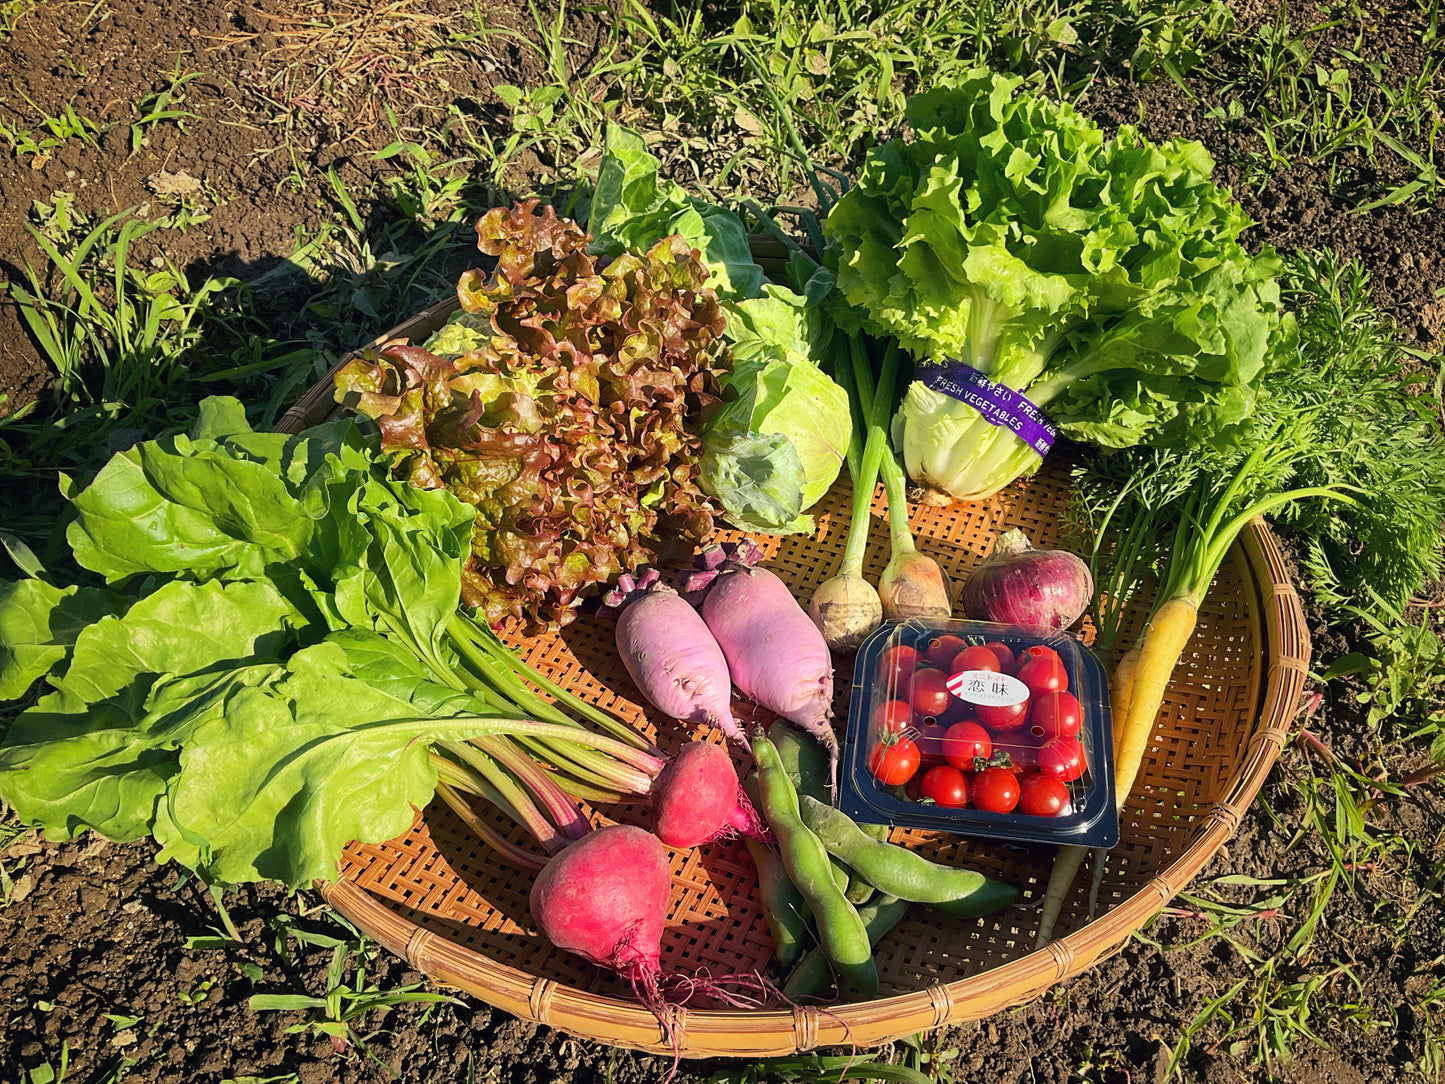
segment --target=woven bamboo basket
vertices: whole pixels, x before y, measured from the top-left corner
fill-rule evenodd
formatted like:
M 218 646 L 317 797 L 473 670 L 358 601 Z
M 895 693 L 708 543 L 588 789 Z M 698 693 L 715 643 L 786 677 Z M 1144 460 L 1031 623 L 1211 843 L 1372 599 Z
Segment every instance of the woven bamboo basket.
M 1108 854 L 1097 919 L 1086 919 L 1087 874 L 1078 878 L 1059 923 L 1060 938 L 1036 952 L 1037 900 L 1047 882 L 1054 848 L 975 842 L 944 834 L 894 829 L 893 838 L 941 862 L 971 865 L 1018 885 L 1023 906 L 969 922 L 917 908 L 876 948 L 880 993 L 867 1003 L 750 1011 L 691 1006 L 679 1012 L 675 1036 L 684 1057 L 786 1055 L 830 1045 L 874 1046 L 927 1029 L 981 1018 L 1031 999 L 1115 952 L 1193 878 L 1234 831 L 1282 748 L 1305 681 L 1310 646 L 1303 615 L 1276 542 L 1262 519 L 1244 531 L 1208 595 L 1186 655 L 1179 664 L 1121 824 L 1121 842 Z M 551 947 L 536 931 L 526 911 L 530 877 L 501 861 L 438 800 L 419 813 L 410 833 L 382 844 L 348 846 L 337 882 L 322 887 L 327 901 L 369 935 L 435 980 L 462 989 L 507 1012 L 584 1038 L 664 1054 L 673 1052 L 656 1019 L 617 978 Z M 664 970 L 722 975 L 767 970 L 773 947 L 758 900 L 756 873 L 744 847 L 734 842 L 672 853 L 673 888 L 662 952 Z M 1039 545 L 1057 544 L 1067 490 L 1066 466 L 1051 459 L 1038 474 L 985 502 L 915 510 L 911 520 L 918 544 L 960 584 L 1005 528 L 1020 527 Z M 670 753 L 693 736 L 646 705 L 616 656 L 610 620 L 586 613 L 560 633 L 514 642 L 527 662 L 566 688 L 630 721 Z M 818 506 L 815 538 L 757 536 L 770 566 L 802 600 L 837 568 L 848 529 L 850 499 L 845 477 Z M 328 376 L 284 416 L 277 429 L 295 433 L 336 413 Z M 372 343 L 425 340 L 457 306 L 450 300 L 427 310 Z M 875 497 L 865 572 L 875 582 L 888 558 L 882 490 Z M 838 667 L 836 711 L 846 717 L 851 670 Z M 740 722 L 769 721 L 770 714 L 735 700 Z M 644 823 L 642 810 L 607 810 L 619 820 Z M 1142 605 L 1131 617 L 1126 643 L 1143 627 Z M 498 829 L 525 843 L 521 830 L 497 816 Z M 765 267 L 782 255 L 756 243 Z

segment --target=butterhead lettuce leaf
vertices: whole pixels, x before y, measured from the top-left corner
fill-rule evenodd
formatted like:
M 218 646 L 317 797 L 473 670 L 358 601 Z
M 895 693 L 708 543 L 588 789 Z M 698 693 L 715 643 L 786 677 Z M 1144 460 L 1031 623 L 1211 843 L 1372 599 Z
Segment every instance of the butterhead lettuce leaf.
M 765 296 L 726 307 L 735 367 L 722 381 L 723 403 L 704 426 L 700 484 L 723 504 L 725 519 L 741 529 L 780 534 L 812 532 L 813 522 L 802 512 L 819 500 L 836 479 L 847 452 L 852 423 L 847 393 L 812 361 L 815 345 L 826 333 L 820 313 L 800 296 L 779 286 L 768 286 Z

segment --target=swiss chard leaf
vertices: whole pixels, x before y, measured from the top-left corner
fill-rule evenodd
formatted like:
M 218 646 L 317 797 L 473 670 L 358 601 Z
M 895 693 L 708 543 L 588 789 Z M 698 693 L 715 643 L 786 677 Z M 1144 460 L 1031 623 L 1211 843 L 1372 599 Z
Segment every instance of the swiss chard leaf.
M 25 821 L 42 825 L 50 834 L 70 838 L 88 826 L 115 840 L 137 839 L 148 832 L 156 803 L 176 765 L 176 745 L 184 740 L 194 720 L 165 689 L 169 674 L 196 675 L 203 686 L 237 668 L 281 653 L 291 635 L 285 621 L 295 612 L 274 587 L 265 583 L 195 584 L 174 581 L 134 604 L 123 616 L 106 617 L 79 632 L 68 668 L 50 681 L 56 689 L 17 717 L 0 749 L 0 794 Z M 164 711 L 152 713 L 164 701 Z
M 0 701 L 19 699 L 38 678 L 46 675 L 67 656 L 81 630 L 103 617 L 114 613 L 123 605 L 117 596 L 99 589 L 74 586 L 58 588 L 42 580 L 32 578 L 14 582 L 0 582 Z
M 463 561 L 470 555 L 475 512 L 446 490 L 423 490 L 369 479 L 357 491 L 348 511 L 365 523 L 370 542 L 363 561 L 350 573 L 337 579 L 335 599 L 338 612 L 353 627 L 376 630 L 402 644 L 431 667 L 433 680 L 443 680 L 450 669 L 448 650 L 444 645 L 445 628 L 458 605 Z
M 387 638 L 365 630 L 352 628 L 339 631 L 328 637 L 328 642 L 341 647 L 346 656 L 346 667 L 352 675 L 393 699 L 413 704 L 420 714 L 438 715 L 483 714 L 487 712 L 486 706 L 474 697 L 449 685 L 438 683 L 435 676 L 426 670 L 417 656 L 408 649 Z
M 282 478 L 267 464 L 240 460 L 179 435 L 166 442 L 145 442 L 113 457 L 85 490 L 71 498 L 78 516 L 66 531 L 77 563 L 113 582 L 148 572 L 182 573 L 193 578 L 226 573 L 260 579 L 270 563 L 293 561 L 309 551 L 317 522 L 290 492 Z
M 327 643 L 294 654 L 285 680 L 268 687 L 242 689 L 228 700 L 223 715 L 208 718 L 192 731 L 181 755 L 181 771 L 172 785 L 167 819 L 156 826 L 164 835 L 165 857 L 187 857 L 211 880 L 228 884 L 270 878 L 300 888 L 317 879 L 334 879 L 342 849 L 348 841 L 379 842 L 403 834 L 434 791 L 437 775 L 428 755 L 432 740 L 469 737 L 483 731 L 476 721 L 418 718 L 417 706 L 388 695 L 346 672 L 346 655 L 339 645 Z

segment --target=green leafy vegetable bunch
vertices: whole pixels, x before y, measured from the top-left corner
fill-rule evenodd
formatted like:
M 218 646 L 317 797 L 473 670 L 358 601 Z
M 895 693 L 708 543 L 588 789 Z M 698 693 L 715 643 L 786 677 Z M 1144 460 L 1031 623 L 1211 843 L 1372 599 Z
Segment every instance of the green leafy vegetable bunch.
M 732 210 L 691 197 L 680 185 L 659 177 L 659 163 L 638 135 L 614 123 L 609 127 L 589 217 L 592 251 L 612 255 L 647 248 L 668 235 L 679 234 L 698 254 L 721 301 L 725 319 L 724 335 L 733 355 L 733 366 L 721 379 L 721 402 L 707 413 L 701 432 L 703 451 L 699 481 L 703 491 L 716 498 L 728 523 L 745 530 L 774 534 L 811 533 L 815 523 L 803 512 L 821 499 L 838 476 L 849 442 L 852 425 L 847 395 L 819 364 L 828 356 L 832 325 L 819 301 L 831 290 L 832 277 L 807 259 L 788 268 L 799 272 L 798 291 L 765 280 L 764 269 L 753 258 L 745 225 Z
M 383 451 L 393 454 L 397 475 L 424 489 L 446 488 L 477 510 L 470 555 L 463 573 L 463 598 L 494 623 L 522 618 L 531 628 L 570 622 L 585 590 L 655 559 L 653 544 L 662 529 L 698 541 L 712 533 L 714 506 L 698 485 L 699 438 L 694 434 L 704 407 L 718 397 L 718 371 L 728 364 L 719 300 L 703 283 L 707 272 L 685 240 L 665 237 L 643 253 L 625 252 L 601 267 L 587 249 L 589 235 L 575 224 L 529 202 L 488 212 L 477 225 L 480 249 L 497 258 L 496 274 L 468 271 L 457 285 L 463 313 L 424 348 L 398 345 L 347 365 L 336 376 L 336 397 L 379 422 Z
M 1278 309 L 1277 260 L 1269 248 L 1251 257 L 1236 240 L 1249 221 L 1225 191 L 1211 180 L 1213 161 L 1198 142 L 1151 143 L 1126 126 L 1110 139 L 1089 119 L 1026 89 L 1020 79 L 981 70 L 912 98 L 906 113 L 914 138 L 891 141 L 871 151 L 857 185 L 840 199 L 825 221 L 839 293 L 838 321 L 898 340 L 921 361 L 955 357 L 1044 408 L 1065 435 L 1109 447 L 1177 443 L 1224 431 L 1248 415 Z M 932 500 L 981 499 L 1038 467 L 1041 455 L 1006 428 L 993 425 L 972 407 L 915 379 L 893 424 L 909 473 Z
M 541 840 L 575 828 L 577 811 L 556 780 L 592 785 L 587 794 L 642 785 L 661 767 L 638 734 L 529 671 L 487 628 L 459 614 L 461 569 L 470 552 L 475 511 L 446 490 L 424 490 L 394 479 L 363 423 L 348 417 L 298 436 L 252 432 L 235 399 L 207 398 L 191 433 L 143 443 L 116 455 L 83 491 L 66 486 L 76 516 L 66 532 L 75 560 L 90 575 L 78 584 L 55 585 L 37 562 L 19 582 L 0 581 L 0 700 L 27 703 L 0 737 L 0 800 L 57 839 L 93 830 L 117 842 L 153 836 L 162 853 L 214 884 L 273 879 L 296 887 L 333 877 L 347 841 L 379 842 L 405 832 L 436 790 L 487 796 Z M 574 716 L 613 736 L 585 732 Z
M 447 668 L 444 627 L 456 610 L 458 573 L 469 539 L 471 512 L 451 495 L 415 490 L 378 476 L 354 422 L 305 438 L 252 433 L 236 400 L 207 399 L 192 433 L 143 443 L 113 457 L 87 489 L 69 493 L 76 515 L 66 532 L 76 561 L 105 583 L 55 586 L 38 576 L 0 585 L 0 698 L 13 700 L 42 678 L 44 693 L 16 718 L 0 746 L 0 796 L 25 820 L 64 838 L 91 828 L 118 842 L 154 835 L 164 852 L 216 882 L 272 878 L 297 885 L 330 875 L 348 838 L 383 840 L 409 828 L 414 806 L 427 803 L 437 778 L 421 736 L 465 735 L 466 726 L 431 719 L 399 737 L 385 722 L 427 715 L 404 694 L 387 697 L 357 675 L 367 666 L 402 670 L 415 694 L 437 708 L 451 696 L 453 713 L 478 704 L 438 681 Z

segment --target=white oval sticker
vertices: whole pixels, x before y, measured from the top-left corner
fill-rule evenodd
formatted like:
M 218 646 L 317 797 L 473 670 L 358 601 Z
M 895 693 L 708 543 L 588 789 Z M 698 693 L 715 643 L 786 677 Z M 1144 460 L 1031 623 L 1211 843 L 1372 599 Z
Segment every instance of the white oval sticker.
M 949 677 L 946 683 L 948 689 L 955 696 L 970 703 L 991 706 L 1008 706 L 1026 702 L 1030 696 L 1028 687 L 1016 677 L 986 670 L 969 670 L 956 673 Z

